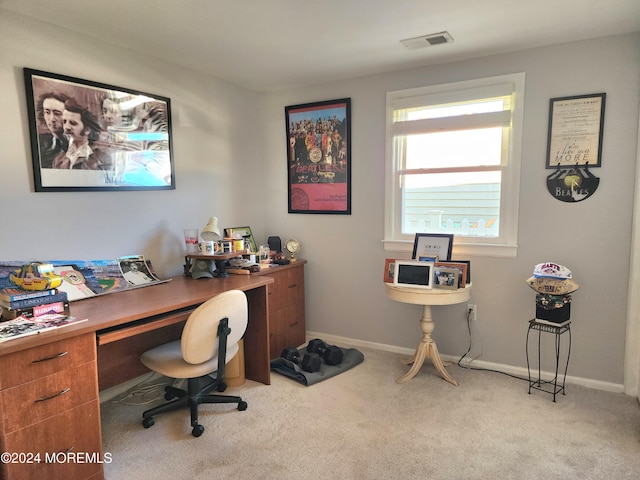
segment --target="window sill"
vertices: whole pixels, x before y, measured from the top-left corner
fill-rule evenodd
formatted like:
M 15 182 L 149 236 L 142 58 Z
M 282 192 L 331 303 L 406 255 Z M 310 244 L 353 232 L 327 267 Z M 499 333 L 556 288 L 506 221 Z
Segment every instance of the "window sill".
M 468 243 L 457 243 L 454 241 L 452 257 L 461 259 L 465 257 L 476 256 L 507 257 L 517 257 L 517 245 L 480 244 Z M 412 254 L 414 241 L 383 240 L 384 250 L 388 252 L 408 253 Z

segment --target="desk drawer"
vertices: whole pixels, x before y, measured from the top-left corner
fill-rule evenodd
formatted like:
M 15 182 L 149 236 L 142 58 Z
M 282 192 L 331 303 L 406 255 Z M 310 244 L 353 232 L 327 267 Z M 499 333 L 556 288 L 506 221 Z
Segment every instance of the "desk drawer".
M 75 367 L 88 362 L 95 361 L 96 357 L 95 335 L 91 333 L 32 348 L 0 357 L 0 370 L 3 374 L 0 378 L 0 390 L 8 388 L 35 380 L 63 370 Z
M 274 284 L 269 286 L 269 307 L 270 313 L 276 312 L 304 298 L 304 270 L 296 268 L 279 271 L 274 274 L 270 272 L 270 276 L 274 277 Z
M 1 405 L 0 410 L 4 412 L 4 432 L 9 433 L 34 423 L 54 416 L 60 413 L 98 398 L 98 394 L 96 378 L 97 374 L 95 361 L 68 370 L 59 372 L 40 379 L 1 391 L 0 396 Z
M 270 358 L 276 358 L 280 356 L 284 348 L 293 347 L 297 347 L 305 343 L 306 337 L 304 303 L 298 302 L 271 314 L 270 317 Z
M 76 480 L 85 479 L 97 475 L 101 479 L 103 456 L 101 452 L 101 429 L 98 399 L 62 413 L 56 416 L 17 431 L 6 436 L 4 450 L 8 452 L 27 452 L 40 455 L 41 463 L 0 465 L 6 468 L 6 478 L 25 480 Z M 52 456 L 59 463 L 45 463 L 47 453 L 51 460 Z M 4 478 L 3 473 L 0 469 L 0 477 Z M 75 462 L 71 455 L 75 455 Z

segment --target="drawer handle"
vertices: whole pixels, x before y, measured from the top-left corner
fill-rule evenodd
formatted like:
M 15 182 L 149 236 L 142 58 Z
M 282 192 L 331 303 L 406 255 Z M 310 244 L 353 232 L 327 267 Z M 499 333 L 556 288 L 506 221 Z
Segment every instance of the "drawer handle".
M 289 285 L 288 288 L 293 288 L 297 287 L 297 284 L 291 284 L 293 285 Z
M 34 360 L 33 359 L 32 363 L 38 363 L 47 361 L 62 357 L 68 354 L 68 351 L 63 351 L 65 352 L 61 352 L 52 356 Z
M 55 398 L 63 395 L 69 392 L 71 388 L 65 388 L 65 389 L 57 393 L 47 397 L 42 397 L 38 399 L 36 399 L 34 403 L 41 402 Z

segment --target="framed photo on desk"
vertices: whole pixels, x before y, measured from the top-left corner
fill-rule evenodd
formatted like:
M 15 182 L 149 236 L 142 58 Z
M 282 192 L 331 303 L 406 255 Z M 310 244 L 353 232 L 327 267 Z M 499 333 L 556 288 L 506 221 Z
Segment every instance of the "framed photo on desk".
M 245 246 L 249 247 L 251 252 L 257 252 L 257 246 L 250 227 L 246 226 L 242 227 L 224 228 L 224 233 L 225 239 L 238 234 L 242 236 L 245 241 Z

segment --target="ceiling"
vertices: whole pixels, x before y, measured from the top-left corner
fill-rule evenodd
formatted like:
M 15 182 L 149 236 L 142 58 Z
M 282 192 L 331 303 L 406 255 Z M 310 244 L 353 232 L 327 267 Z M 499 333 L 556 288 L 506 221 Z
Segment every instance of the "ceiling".
M 0 0 L 0 16 L 3 9 L 31 17 L 184 67 L 199 71 L 256 91 L 273 91 L 385 72 L 609 35 L 640 31 L 640 0 L 609 0 L 598 2 L 585 0 L 216 0 Z M 404 47 L 399 40 L 446 31 L 453 37 L 453 43 L 411 50 Z

